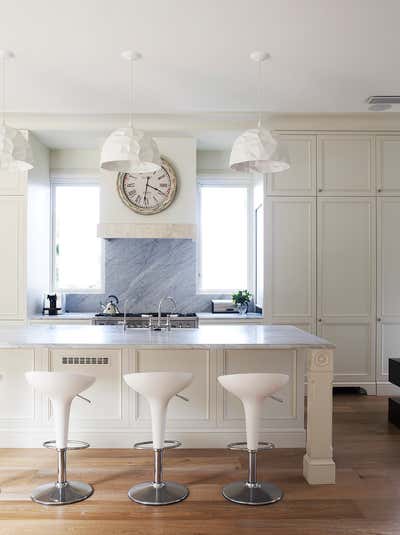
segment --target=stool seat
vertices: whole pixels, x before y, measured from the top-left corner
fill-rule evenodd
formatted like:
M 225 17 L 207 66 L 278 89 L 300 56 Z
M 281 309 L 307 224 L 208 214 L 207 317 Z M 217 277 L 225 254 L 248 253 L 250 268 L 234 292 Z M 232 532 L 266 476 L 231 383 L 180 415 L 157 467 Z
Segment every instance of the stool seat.
M 226 389 L 243 401 L 245 399 L 260 399 L 262 400 L 278 391 L 287 383 L 289 378 L 288 375 L 279 373 L 242 373 L 238 374 L 231 374 L 218 377 L 220 384 Z
M 166 505 L 180 502 L 188 496 L 189 491 L 185 486 L 172 482 L 166 482 L 162 480 L 162 463 L 163 453 L 166 447 L 171 441 L 165 441 L 165 432 L 167 408 L 170 399 L 188 386 L 192 382 L 193 374 L 184 372 L 143 372 L 124 375 L 124 379 L 129 386 L 147 399 L 150 406 L 152 423 L 152 445 L 154 452 L 154 476 L 152 482 L 146 482 L 136 485 L 129 490 L 128 496 L 131 500 L 144 505 Z M 146 443 L 139 443 L 135 446 L 143 447 Z M 172 441 L 175 446 L 176 442 Z
M 246 427 L 246 443 L 249 459 L 248 480 L 235 482 L 225 486 L 222 491 L 223 496 L 228 500 L 237 503 L 249 505 L 264 505 L 273 503 L 280 500 L 283 495 L 282 491 L 274 484 L 257 481 L 256 464 L 257 451 L 269 449 L 274 445 L 270 443 L 259 442 L 261 412 L 264 399 L 272 395 L 288 383 L 289 376 L 285 374 L 273 373 L 247 373 L 243 374 L 234 374 L 217 377 L 220 384 L 228 391 L 240 399 L 244 407 Z M 242 443 L 236 443 L 232 446 L 238 447 Z
M 75 373 L 63 372 L 34 371 L 24 373 L 28 383 L 37 390 L 48 396 L 51 400 L 56 430 L 56 440 L 46 441 L 43 446 L 57 449 L 58 465 L 57 482 L 42 485 L 34 490 L 31 496 L 32 500 L 43 505 L 65 505 L 81 501 L 89 497 L 93 492 L 92 485 L 78 481 L 68 481 L 66 473 L 66 456 L 68 449 L 81 449 L 89 446 L 86 442 L 68 441 L 68 433 L 70 410 L 73 399 L 83 391 L 90 387 L 95 381 L 95 377 Z
M 66 401 L 73 398 L 78 394 L 90 387 L 95 381 L 94 377 L 81 374 L 66 372 L 40 371 L 33 371 L 31 372 L 26 372 L 25 375 L 27 380 L 36 390 L 40 391 L 53 399 L 60 399 Z

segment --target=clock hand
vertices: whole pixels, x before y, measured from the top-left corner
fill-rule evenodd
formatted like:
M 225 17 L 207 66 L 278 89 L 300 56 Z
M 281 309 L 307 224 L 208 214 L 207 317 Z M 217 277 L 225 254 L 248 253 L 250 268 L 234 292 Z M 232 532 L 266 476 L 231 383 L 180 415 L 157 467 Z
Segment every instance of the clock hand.
M 144 204 L 146 204 L 147 200 L 147 190 L 149 185 L 149 181 L 150 177 L 147 177 L 146 186 L 144 194 Z
M 149 184 L 148 183 L 148 187 L 149 187 L 159 192 L 160 193 L 164 196 L 166 196 L 166 194 L 164 192 L 157 188 Z

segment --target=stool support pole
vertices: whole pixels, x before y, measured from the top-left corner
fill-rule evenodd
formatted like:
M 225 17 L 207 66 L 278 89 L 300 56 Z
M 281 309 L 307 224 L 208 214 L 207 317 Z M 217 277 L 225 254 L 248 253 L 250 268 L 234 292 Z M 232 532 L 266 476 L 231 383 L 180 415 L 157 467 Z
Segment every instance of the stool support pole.
M 249 451 L 248 476 L 248 484 L 251 485 L 255 485 L 257 482 L 257 462 L 256 458 L 257 454 L 257 451 L 253 450 L 254 451 Z
M 66 483 L 67 482 L 66 471 L 66 460 L 67 450 L 68 449 L 65 448 L 61 449 L 57 449 L 58 464 L 57 479 L 57 484 L 61 485 Z
M 155 449 L 154 452 L 154 474 L 153 483 L 156 485 L 161 485 L 162 483 L 162 464 L 163 450 L 161 449 Z

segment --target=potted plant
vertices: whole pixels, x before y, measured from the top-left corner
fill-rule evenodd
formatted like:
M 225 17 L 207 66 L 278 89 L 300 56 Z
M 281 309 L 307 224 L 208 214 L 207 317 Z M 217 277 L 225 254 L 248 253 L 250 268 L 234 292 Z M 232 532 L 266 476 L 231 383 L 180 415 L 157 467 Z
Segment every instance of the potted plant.
M 251 300 L 252 296 L 252 294 L 247 290 L 238 290 L 236 293 L 232 294 L 232 300 L 237 307 L 238 311 L 240 315 L 244 315 L 246 314 L 248 310 L 248 306 Z

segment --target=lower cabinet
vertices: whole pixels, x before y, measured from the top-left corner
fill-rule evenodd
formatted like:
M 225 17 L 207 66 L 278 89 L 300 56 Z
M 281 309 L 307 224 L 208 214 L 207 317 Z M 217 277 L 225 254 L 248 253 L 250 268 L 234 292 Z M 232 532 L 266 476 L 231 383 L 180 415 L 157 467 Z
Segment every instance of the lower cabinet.
M 215 425 L 215 390 L 213 382 L 215 378 L 215 363 L 211 362 L 210 350 L 204 349 L 178 350 L 164 349 L 138 349 L 135 354 L 135 370 L 139 372 L 164 371 L 185 371 L 193 374 L 193 382 L 181 393 L 190 400 L 188 402 L 176 397 L 172 399 L 169 406 L 168 421 L 169 428 L 178 427 L 189 425 L 200 427 Z M 140 395 L 133 393 L 134 401 L 134 412 L 135 425 L 150 427 L 150 414 L 148 404 Z
M 123 393 L 124 389 L 122 353 L 122 349 L 106 349 L 102 350 L 94 349 L 60 349 L 49 351 L 49 367 L 50 371 L 81 373 L 96 377 L 95 383 L 85 392 L 84 396 L 91 400 L 90 404 L 79 398 L 74 399 L 71 410 L 71 430 L 80 425 L 93 427 L 102 426 L 109 422 L 119 425 L 125 418 Z M 52 419 L 51 404 L 48 401 L 48 418 Z
M 79 398 L 72 400 L 69 439 L 89 442 L 92 447 L 131 447 L 135 442 L 151 440 L 151 419 L 147 401 L 127 386 L 123 378 L 125 373 L 157 371 L 184 371 L 193 373 L 193 381 L 182 393 L 189 401 L 174 397 L 169 404 L 167 423 L 167 439 L 180 440 L 187 447 L 226 447 L 227 443 L 245 440 L 245 425 L 243 409 L 240 401 L 220 387 L 217 379 L 219 375 L 231 373 L 266 372 L 287 373 L 291 380 L 279 394 L 283 399 L 283 404 L 270 399 L 265 402 L 261 426 L 261 439 L 271 441 L 282 447 L 303 447 L 305 443 L 304 416 L 304 353 L 291 350 L 200 349 L 136 348 L 124 348 L 18 349 L 0 350 L 0 447 L 40 447 L 45 440 L 54 440 L 54 424 L 51 401 L 44 394 L 34 391 L 26 382 L 24 372 L 32 370 L 55 371 L 81 373 L 96 377 L 96 382 L 82 394 L 91 400 L 90 404 Z
M 290 379 L 288 384 L 277 394 L 284 402 L 280 403 L 270 398 L 264 400 L 264 408 L 261 418 L 261 434 L 264 430 L 266 441 L 268 434 L 268 428 L 282 429 L 289 426 L 293 430 L 298 429 L 298 443 L 304 431 L 304 355 L 299 356 L 295 350 L 249 350 L 229 349 L 223 351 L 221 356 L 220 367 L 222 374 L 246 373 L 286 373 Z M 237 398 L 222 388 L 219 388 L 218 418 L 222 426 L 229 428 L 235 427 L 244 428 L 245 424 L 242 404 Z

